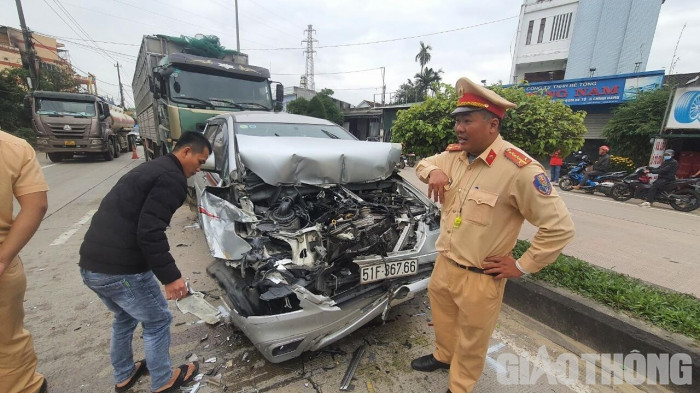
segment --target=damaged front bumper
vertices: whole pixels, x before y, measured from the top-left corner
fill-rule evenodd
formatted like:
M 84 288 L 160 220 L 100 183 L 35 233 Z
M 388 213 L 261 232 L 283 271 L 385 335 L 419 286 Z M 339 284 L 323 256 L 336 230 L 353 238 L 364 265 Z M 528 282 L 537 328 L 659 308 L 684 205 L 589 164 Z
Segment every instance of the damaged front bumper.
M 424 265 L 417 279 L 413 276 L 414 282 L 394 286 L 390 291 L 381 284 L 361 296 L 354 297 L 340 304 L 336 304 L 331 298 L 315 295 L 303 287 L 296 286 L 292 289 L 300 302 L 301 309 L 282 314 L 263 316 L 245 316 L 239 311 L 231 294 L 242 289 L 237 284 L 238 279 L 235 275 L 235 271 L 226 265 L 225 261 L 217 260 L 207 270 L 225 289 L 228 296 L 223 299 L 232 310 L 231 322 L 244 333 L 267 360 L 273 363 L 280 363 L 300 356 L 303 352 L 317 350 L 333 343 L 358 329 L 377 317 L 385 317 L 390 307 L 400 304 L 413 298 L 415 294 L 426 289 L 429 281 L 432 264 Z

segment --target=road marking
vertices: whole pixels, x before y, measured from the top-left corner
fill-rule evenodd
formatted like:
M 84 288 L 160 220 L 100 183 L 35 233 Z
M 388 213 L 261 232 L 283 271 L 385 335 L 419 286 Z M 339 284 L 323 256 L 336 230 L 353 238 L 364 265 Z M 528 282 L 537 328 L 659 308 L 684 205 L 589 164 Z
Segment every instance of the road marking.
M 54 165 L 58 165 L 56 164 L 51 164 L 43 166 L 40 168 L 43 169 L 54 166 Z
M 68 230 L 55 239 L 50 245 L 52 246 L 64 244 L 67 241 L 86 223 L 90 220 L 92 216 L 96 213 L 97 209 L 94 209 L 89 211 L 77 222 Z

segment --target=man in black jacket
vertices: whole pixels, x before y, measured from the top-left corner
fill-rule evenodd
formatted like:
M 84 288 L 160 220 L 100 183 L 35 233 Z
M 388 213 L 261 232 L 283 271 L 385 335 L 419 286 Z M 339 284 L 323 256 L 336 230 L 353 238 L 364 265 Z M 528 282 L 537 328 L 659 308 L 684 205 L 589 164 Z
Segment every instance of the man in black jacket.
M 114 315 L 110 350 L 117 392 L 127 391 L 148 369 L 151 375 L 151 392 L 170 392 L 191 381 L 199 368 L 196 362 L 184 365 L 172 371 L 169 354 L 171 314 L 156 279 L 163 283 L 168 300 L 177 300 L 187 295 L 187 287 L 171 254 L 165 231 L 174 213 L 185 201 L 187 189 L 186 179 L 198 172 L 211 153 L 211 145 L 201 133 L 187 132 L 182 135 L 172 153 L 140 165 L 124 175 L 104 198 L 93 218 L 80 249 L 80 269 L 85 285 L 95 292 Z M 131 344 L 134 330 L 140 321 L 142 325 L 146 359 L 134 363 Z
M 573 186 L 574 189 L 579 189 L 583 186 L 587 185 L 589 180 L 594 178 L 604 173 L 609 172 L 610 163 L 610 159 L 609 152 L 610 148 L 604 145 L 599 147 L 599 159 L 594 163 L 591 171 L 585 173 L 579 185 Z
M 675 176 L 679 166 L 678 162 L 673 158 L 674 154 L 674 150 L 668 148 L 664 153 L 663 158 L 664 160 L 659 167 L 647 169 L 645 172 L 649 173 L 657 174 L 658 176 L 657 180 L 653 182 L 646 196 L 646 200 L 639 205 L 645 207 L 651 207 L 655 199 L 656 194 L 660 188 L 669 183 L 676 180 Z

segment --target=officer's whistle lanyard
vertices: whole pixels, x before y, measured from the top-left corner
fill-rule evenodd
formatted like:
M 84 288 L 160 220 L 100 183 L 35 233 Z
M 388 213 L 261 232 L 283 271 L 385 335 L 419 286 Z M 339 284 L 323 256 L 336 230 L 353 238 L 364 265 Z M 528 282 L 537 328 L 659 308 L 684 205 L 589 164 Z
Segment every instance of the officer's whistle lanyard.
M 480 174 L 483 169 L 482 165 L 479 170 L 469 186 L 466 190 L 465 194 L 460 203 L 459 208 L 459 212 L 453 223 L 453 228 L 457 228 L 461 225 L 462 221 L 462 217 L 461 215 L 463 206 L 468 196 L 469 192 L 474 184 L 478 178 Z M 454 184 L 458 186 L 465 172 L 461 172 L 459 179 Z M 463 161 L 460 160 L 460 167 L 463 166 Z M 458 187 L 458 192 L 460 189 Z M 465 170 L 466 173 L 466 167 Z M 468 160 L 468 155 L 467 158 Z

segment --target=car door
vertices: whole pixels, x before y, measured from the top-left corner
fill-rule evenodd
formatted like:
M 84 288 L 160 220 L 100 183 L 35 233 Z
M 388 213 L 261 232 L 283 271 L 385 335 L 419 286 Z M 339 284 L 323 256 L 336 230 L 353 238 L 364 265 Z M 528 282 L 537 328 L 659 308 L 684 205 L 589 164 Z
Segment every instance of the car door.
M 194 180 L 194 185 L 198 201 L 198 203 L 202 193 L 207 186 L 217 185 L 220 181 L 218 173 L 205 171 L 200 171 L 193 176 Z M 204 131 L 204 135 L 208 140 L 212 146 L 212 154 L 215 155 L 214 142 L 221 133 L 221 121 L 215 120 L 207 123 Z

